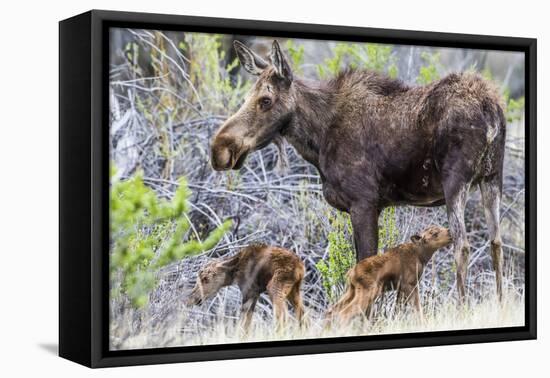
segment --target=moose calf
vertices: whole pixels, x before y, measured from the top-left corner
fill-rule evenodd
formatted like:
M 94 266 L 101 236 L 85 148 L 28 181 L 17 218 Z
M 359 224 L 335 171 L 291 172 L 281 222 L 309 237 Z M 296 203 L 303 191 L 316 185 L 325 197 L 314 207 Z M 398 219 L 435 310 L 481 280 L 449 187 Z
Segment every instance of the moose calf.
M 213 296 L 223 287 L 236 284 L 242 293 L 242 312 L 244 321 L 243 328 L 248 331 L 256 303 L 261 293 L 267 291 L 273 304 L 274 316 L 280 328 L 287 319 L 287 298 L 294 308 L 296 316 L 301 325 L 304 312 L 300 290 L 305 271 L 304 265 L 296 255 L 290 251 L 282 248 L 263 245 L 253 245 L 246 247 L 237 254 L 228 258 L 214 260 L 205 265 L 198 274 L 198 278 L 188 301 L 188 305 L 200 305 L 205 300 Z
M 329 311 L 329 320 L 336 316 L 346 325 L 351 319 L 364 312 L 369 320 L 372 315 L 374 300 L 387 290 L 394 286 L 398 291 L 398 302 L 404 299 L 407 303 L 411 298 L 419 314 L 422 318 L 422 310 L 419 297 L 418 282 L 427 263 L 438 249 L 450 244 L 452 240 L 448 229 L 432 225 L 419 235 L 412 235 L 411 241 L 390 249 L 381 254 L 363 259 L 347 272 L 347 289 L 342 297 Z

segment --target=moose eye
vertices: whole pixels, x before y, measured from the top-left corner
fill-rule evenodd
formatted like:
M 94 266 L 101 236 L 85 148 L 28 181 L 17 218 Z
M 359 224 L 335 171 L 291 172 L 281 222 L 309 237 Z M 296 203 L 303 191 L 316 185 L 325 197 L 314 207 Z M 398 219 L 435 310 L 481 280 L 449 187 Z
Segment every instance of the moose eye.
M 271 98 L 267 97 L 262 97 L 259 101 L 259 103 L 260 107 L 264 110 L 266 110 L 271 107 L 272 103 L 272 102 Z

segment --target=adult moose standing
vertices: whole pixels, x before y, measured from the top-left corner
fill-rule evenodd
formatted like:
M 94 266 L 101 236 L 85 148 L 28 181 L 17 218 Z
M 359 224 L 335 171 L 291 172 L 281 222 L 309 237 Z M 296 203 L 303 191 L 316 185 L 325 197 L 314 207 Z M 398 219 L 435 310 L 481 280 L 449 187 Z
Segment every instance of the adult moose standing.
M 242 66 L 258 79 L 240 109 L 223 124 L 214 136 L 211 147 L 213 168 L 217 170 L 240 169 L 248 153 L 263 148 L 279 137 L 284 137 L 304 158 L 318 169 L 322 180 L 324 196 L 330 205 L 351 215 L 358 261 L 376 253 L 378 241 L 378 217 L 383 208 L 392 205 L 440 206 L 446 204 L 457 269 L 457 284 L 460 300 L 465 299 L 465 282 L 470 248 L 467 238 L 464 217 L 465 205 L 470 189 L 478 185 L 481 191 L 490 236 L 492 257 L 498 296 L 502 297 L 502 244 L 499 229 L 499 212 L 502 188 L 502 177 L 506 123 L 497 91 L 481 77 L 471 73 L 451 74 L 427 86 L 411 86 L 374 72 L 362 70 L 346 70 L 331 80 L 311 83 L 296 78 L 278 43 L 274 40 L 269 63 L 236 40 L 234 46 Z

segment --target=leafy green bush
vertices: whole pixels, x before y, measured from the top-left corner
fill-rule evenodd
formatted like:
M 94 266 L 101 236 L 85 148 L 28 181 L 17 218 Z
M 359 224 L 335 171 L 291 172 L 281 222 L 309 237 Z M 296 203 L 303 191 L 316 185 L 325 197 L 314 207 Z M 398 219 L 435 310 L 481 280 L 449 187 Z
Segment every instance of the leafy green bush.
M 380 250 L 386 248 L 394 247 L 397 243 L 399 239 L 399 230 L 396 223 L 397 218 L 396 211 L 396 207 L 386 207 L 382 213 L 379 222 L 378 249 Z
M 333 50 L 333 57 L 325 59 L 324 63 L 317 65 L 318 72 L 320 77 L 324 78 L 338 74 L 344 67 L 357 68 L 362 68 L 386 73 L 392 78 L 397 77 L 398 71 L 392 51 L 393 45 L 386 45 L 370 43 L 365 44 L 345 43 L 337 43 Z
M 139 173 L 125 181 L 113 181 L 110 196 L 110 212 L 111 252 L 110 260 L 111 286 L 114 295 L 123 294 L 129 298 L 134 307 L 144 307 L 148 301 L 148 294 L 157 285 L 157 273 L 160 268 L 184 258 L 209 250 L 215 246 L 231 226 L 231 222 L 227 221 L 213 231 L 203 240 L 192 239 L 187 236 L 190 225 L 186 215 L 189 211 L 188 200 L 191 193 L 184 178 L 180 179 L 178 188 L 171 200 L 159 199 L 154 191 L 143 183 L 143 176 Z
M 439 73 L 441 66 L 439 53 L 434 53 L 422 52 L 421 57 L 427 65 L 420 67 L 419 74 L 417 78 L 417 83 L 422 85 L 426 85 L 440 79 L 440 75 Z
M 302 74 L 302 66 L 304 62 L 304 55 L 305 49 L 303 45 L 298 45 L 291 39 L 289 39 L 286 44 L 287 51 L 292 62 L 292 67 L 294 71 L 298 74 Z
M 355 264 L 355 249 L 353 245 L 353 233 L 350 216 L 344 212 L 335 211 L 329 215 L 329 219 L 331 230 L 328 235 L 328 253 L 327 260 L 321 260 L 315 265 L 321 274 L 323 286 L 330 300 L 335 301 L 342 291 L 345 284 L 345 279 L 347 271 Z
M 523 115 L 525 108 L 525 98 L 526 97 L 522 96 L 516 99 L 508 97 L 507 99 L 506 114 L 507 122 L 510 123 L 520 119 Z
M 506 89 L 504 89 L 502 94 L 505 105 L 505 113 L 507 122 L 511 123 L 518 120 L 523 116 L 525 108 L 525 97 L 523 96 L 514 99 L 510 95 L 510 91 L 507 87 Z
M 521 119 L 524 113 L 525 107 L 525 97 L 521 96 L 517 98 L 513 98 L 511 97 L 509 88 L 505 87 L 503 83 L 499 83 L 500 85 L 502 97 L 505 105 L 505 114 L 507 122 L 510 123 Z M 492 72 L 491 69 L 487 67 L 482 70 L 481 75 L 489 81 L 496 81 Z
M 187 70 L 188 70 L 191 82 L 196 86 L 196 93 L 200 96 L 203 107 L 212 111 L 229 114 L 237 110 L 241 102 L 243 94 L 247 92 L 251 85 L 248 81 L 244 82 L 239 74 L 233 83 L 229 73 L 239 65 L 238 59 L 236 58 L 225 66 L 224 62 L 226 57 L 221 43 L 222 35 L 218 34 L 185 33 L 185 40 L 179 43 L 179 48 L 184 56 L 189 60 Z

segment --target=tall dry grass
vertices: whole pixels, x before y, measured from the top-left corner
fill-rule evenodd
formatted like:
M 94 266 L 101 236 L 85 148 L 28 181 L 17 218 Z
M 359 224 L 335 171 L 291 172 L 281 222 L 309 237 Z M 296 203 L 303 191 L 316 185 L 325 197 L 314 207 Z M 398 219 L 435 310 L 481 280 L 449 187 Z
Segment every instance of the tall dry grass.
M 124 319 L 119 319 L 116 326 L 111 327 L 113 349 L 131 349 L 253 342 L 264 341 L 308 339 L 365 335 L 363 336 L 461 330 L 524 326 L 524 295 L 514 290 L 506 290 L 501 303 L 495 295 L 487 295 L 482 302 L 470 302 L 462 306 L 452 301 L 442 304 L 424 296 L 424 318 L 420 318 L 411 308 L 397 308 L 391 299 L 387 298 L 377 303 L 377 312 L 370 322 L 363 318 L 357 318 L 347 326 L 336 324 L 328 327 L 323 314 L 306 311 L 306 326 L 300 327 L 292 316 L 283 330 L 278 330 L 271 317 L 262 316 L 261 312 L 255 314 L 251 328 L 246 335 L 239 326 L 238 315 L 229 316 L 223 312 L 225 307 L 223 301 L 217 312 L 212 313 L 207 310 L 184 309 L 167 325 L 146 316 L 139 319 L 142 324 L 136 332 L 132 328 L 136 321 L 129 312 Z M 203 316 L 208 316 L 211 320 L 207 326 L 191 322 L 201 311 Z M 222 293 L 222 301 L 228 298 Z

